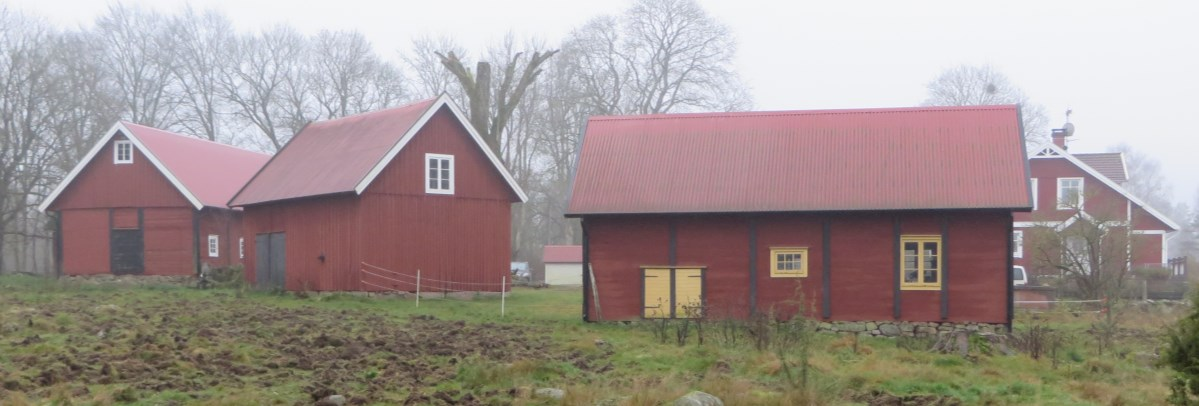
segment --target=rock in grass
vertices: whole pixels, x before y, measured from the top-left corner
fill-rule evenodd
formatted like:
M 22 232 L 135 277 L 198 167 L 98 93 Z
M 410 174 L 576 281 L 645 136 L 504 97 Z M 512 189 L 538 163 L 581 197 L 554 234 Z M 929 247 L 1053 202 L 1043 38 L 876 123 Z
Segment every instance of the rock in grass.
M 693 391 L 677 399 L 673 403 L 674 406 L 723 406 L 723 402 L 718 398 L 708 393 L 697 391 Z
M 534 391 L 534 397 L 549 398 L 559 400 L 564 398 L 565 394 L 564 390 L 556 388 L 541 388 Z
M 343 395 L 335 395 L 328 396 L 316 403 L 319 406 L 342 406 L 346 403 L 346 399 Z

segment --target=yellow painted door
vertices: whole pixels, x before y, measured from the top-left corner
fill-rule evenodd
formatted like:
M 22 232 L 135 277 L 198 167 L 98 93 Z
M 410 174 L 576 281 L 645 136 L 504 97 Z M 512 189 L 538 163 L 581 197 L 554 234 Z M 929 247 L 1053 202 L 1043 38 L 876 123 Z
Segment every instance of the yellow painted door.
M 644 302 L 643 317 L 648 318 L 667 318 L 671 317 L 670 313 L 671 295 L 671 274 L 670 269 L 644 269 Z
M 675 286 L 674 295 L 676 304 L 675 313 L 675 318 L 694 318 L 702 316 L 702 298 L 703 286 L 702 269 L 696 268 L 681 268 L 675 270 Z

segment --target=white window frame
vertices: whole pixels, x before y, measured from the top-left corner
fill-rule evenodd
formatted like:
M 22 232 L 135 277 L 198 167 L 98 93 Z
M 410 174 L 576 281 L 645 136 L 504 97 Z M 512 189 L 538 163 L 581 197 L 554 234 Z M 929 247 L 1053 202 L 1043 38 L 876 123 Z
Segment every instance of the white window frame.
M 425 187 L 426 193 L 433 194 L 453 195 L 455 188 L 455 167 L 453 155 L 426 153 L 424 161 L 424 170 L 422 173 L 422 177 Z M 444 161 L 448 161 L 448 188 L 434 187 L 430 186 L 430 181 L 435 179 L 430 177 L 429 172 L 431 168 L 429 162 L 434 159 L 438 160 L 440 167 L 440 162 Z M 436 178 L 439 187 L 442 180 L 446 180 L 439 176 Z
M 1038 178 L 1032 178 L 1031 180 L 1032 206 L 1032 210 L 1035 211 L 1038 209 L 1039 192 L 1038 183 Z
M 239 259 L 244 259 L 244 242 L 245 242 L 244 238 L 239 238 L 238 245 L 239 243 Z
M 128 140 L 119 140 L 114 142 L 114 164 L 133 164 L 134 147 L 132 142 Z M 122 149 L 126 149 L 128 153 L 126 159 L 121 159 L 121 153 Z
M 208 246 L 208 257 L 212 258 L 219 257 L 219 235 L 208 235 Z
M 1063 194 L 1063 182 L 1070 180 L 1077 180 L 1079 185 L 1078 190 L 1077 205 L 1080 209 L 1084 207 L 1085 179 L 1081 177 L 1069 177 L 1065 178 L 1057 178 L 1057 210 L 1067 210 L 1072 208 L 1068 205 L 1064 205 Z
M 1013 230 L 1013 258 L 1023 258 L 1023 254 L 1024 236 L 1023 230 Z

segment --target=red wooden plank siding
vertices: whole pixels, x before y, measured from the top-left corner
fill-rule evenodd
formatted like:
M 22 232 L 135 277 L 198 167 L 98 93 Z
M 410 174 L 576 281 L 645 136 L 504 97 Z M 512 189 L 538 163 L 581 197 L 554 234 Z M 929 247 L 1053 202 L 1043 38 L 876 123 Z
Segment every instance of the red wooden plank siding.
M 148 208 L 143 210 L 143 234 L 145 275 L 191 276 L 195 274 L 192 217 L 193 210 L 189 208 Z
M 359 261 L 355 237 L 358 233 L 358 223 L 355 219 L 357 207 L 353 198 L 347 196 L 296 201 L 285 204 L 271 204 L 247 207 L 245 214 L 246 254 L 246 277 L 251 284 L 255 281 L 256 235 L 277 232 L 286 232 L 286 277 L 285 288 L 289 290 L 350 290 L 357 286 L 357 272 Z
M 133 164 L 113 164 L 113 141 L 127 139 L 122 136 L 115 136 L 57 198 L 48 209 L 59 210 L 83 208 L 173 207 L 190 207 L 190 203 L 184 197 L 150 161 L 134 148 Z
M 757 230 L 757 310 L 787 316 L 793 312 L 796 286 L 802 286 L 804 308 L 810 317 L 820 317 L 822 298 L 822 221 L 831 220 L 831 320 L 893 320 L 893 285 L 897 272 L 894 262 L 894 220 L 899 218 L 902 234 L 941 235 L 942 217 L 949 222 L 945 263 L 950 303 L 947 321 L 1006 323 L 1006 246 L 1007 212 L 988 211 L 984 212 L 937 212 L 822 214 L 813 213 L 730 216 L 607 216 L 586 218 L 591 261 L 599 291 L 603 320 L 639 319 L 641 312 L 641 267 L 668 263 L 669 223 L 673 217 L 676 229 L 678 266 L 707 266 L 708 273 L 705 286 L 710 313 L 715 316 L 745 317 L 749 313 L 748 222 L 754 218 Z M 911 321 L 941 321 L 941 291 L 901 290 L 901 319 Z M 769 247 L 808 247 L 808 272 L 806 278 L 771 278 Z M 599 320 L 593 301 L 589 302 L 591 320 Z M 591 291 L 584 294 L 590 301 Z
M 1134 234 L 1132 237 L 1132 263 L 1134 267 L 1164 266 L 1162 258 L 1162 245 L 1163 235 L 1159 234 Z
M 117 209 L 111 209 L 112 215 L 112 223 L 111 225 L 113 229 L 138 229 L 139 227 L 138 209 L 134 208 L 121 208 Z
M 63 256 L 63 273 L 67 275 L 83 275 L 104 274 L 110 272 L 109 241 L 110 236 L 109 219 L 109 209 L 73 209 L 61 211 L 61 219 L 64 230 L 71 230 L 62 234 L 63 252 L 70 254 Z

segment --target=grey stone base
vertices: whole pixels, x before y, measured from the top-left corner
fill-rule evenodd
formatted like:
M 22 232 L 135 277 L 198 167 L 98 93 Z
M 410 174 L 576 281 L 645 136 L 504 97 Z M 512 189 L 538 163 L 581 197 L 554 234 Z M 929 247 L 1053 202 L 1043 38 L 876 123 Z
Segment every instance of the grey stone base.
M 1006 326 L 1002 324 L 979 323 L 969 322 L 920 322 L 898 321 L 825 321 L 817 323 L 817 331 L 835 333 L 850 333 L 865 336 L 892 337 L 904 336 L 913 337 L 934 337 L 944 333 L 963 331 L 1000 334 L 1006 332 Z

